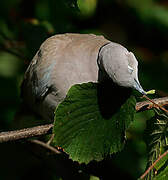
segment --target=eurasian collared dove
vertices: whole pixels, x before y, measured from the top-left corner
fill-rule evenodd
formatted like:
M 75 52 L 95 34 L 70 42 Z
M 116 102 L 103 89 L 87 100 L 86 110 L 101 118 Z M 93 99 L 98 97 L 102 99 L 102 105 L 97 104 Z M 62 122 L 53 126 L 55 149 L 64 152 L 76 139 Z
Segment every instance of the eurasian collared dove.
M 145 92 L 142 88 L 138 80 L 138 71 L 137 67 L 138 63 L 133 53 L 128 51 L 126 48 L 119 44 L 110 41 L 101 36 L 90 34 L 71 34 L 67 33 L 69 34 L 56 35 L 49 38 L 43 43 L 31 62 L 25 74 L 24 79 L 22 85 L 22 96 L 25 103 L 32 109 L 46 119 L 53 119 L 54 115 L 54 111 L 56 107 L 65 97 L 69 88 L 75 84 L 90 82 L 94 82 L 103 81 L 107 76 L 111 78 L 113 82 L 121 86 L 133 88 L 139 91 L 140 93 L 145 94 Z

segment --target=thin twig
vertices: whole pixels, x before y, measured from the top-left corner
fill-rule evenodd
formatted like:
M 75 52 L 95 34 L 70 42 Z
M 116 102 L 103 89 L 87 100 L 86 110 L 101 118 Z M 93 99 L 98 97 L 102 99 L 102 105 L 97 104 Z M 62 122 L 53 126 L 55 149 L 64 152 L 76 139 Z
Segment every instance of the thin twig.
M 28 64 L 29 61 L 26 59 L 27 58 L 20 53 L 12 50 L 11 49 L 11 48 L 19 51 L 19 49 L 15 47 L 16 45 L 16 40 L 11 39 L 7 36 L 6 35 L 3 31 L 0 30 L 0 35 L 5 41 L 4 43 L 0 43 L 0 50 L 6 52 L 15 56 L 19 58 L 20 59 L 24 60 L 24 63 L 27 64 Z M 10 48 L 9 46 L 10 43 Z
M 24 63 L 27 64 L 28 64 L 28 60 L 22 55 L 9 49 L 10 48 L 7 48 L 0 44 L 0 50 L 3 51 L 4 51 L 17 57 L 20 59 L 24 60 Z
M 168 153 L 168 149 L 167 151 L 163 153 L 163 154 L 159 156 L 157 160 L 150 166 L 140 178 L 140 179 L 144 179 L 147 174 L 152 170 L 157 163 L 157 162 L 161 161 L 159 160 L 161 159 L 167 155 Z
M 34 139 L 29 141 L 32 143 L 34 143 L 39 145 L 47 149 L 48 149 L 56 154 L 60 154 L 62 153 L 55 148 L 46 143 L 43 142 L 35 139 Z
M 1 132 L 0 135 L 0 143 L 4 142 L 13 141 L 24 139 L 32 137 L 40 136 L 41 135 L 48 134 L 51 129 L 52 129 L 53 125 L 54 124 L 49 124 L 45 125 L 38 126 L 31 128 L 27 128 L 19 130 L 5 132 Z
M 46 144 L 50 145 L 52 141 L 54 138 L 54 133 L 53 133 L 50 138 Z
M 153 102 L 149 101 L 150 100 L 139 102 L 136 103 L 136 109 L 137 113 L 138 111 L 142 111 L 147 110 L 153 108 L 153 105 L 154 103 L 159 105 L 160 108 L 160 106 L 164 106 L 168 105 L 168 97 L 164 97 L 160 98 L 152 99 Z
M 1 29 L 0 31 L 0 35 L 4 40 L 13 41 L 12 39 L 11 39 L 7 36 L 6 35 Z
M 163 107 L 160 105 L 156 103 L 151 99 L 145 95 L 142 96 L 151 102 L 157 107 L 168 113 L 168 110 Z

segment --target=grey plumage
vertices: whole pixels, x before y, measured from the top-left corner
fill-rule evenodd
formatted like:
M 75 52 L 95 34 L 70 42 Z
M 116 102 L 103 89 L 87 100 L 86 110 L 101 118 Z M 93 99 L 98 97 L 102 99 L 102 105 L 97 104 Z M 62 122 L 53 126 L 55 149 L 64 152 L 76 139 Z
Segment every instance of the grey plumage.
M 46 119 L 52 119 L 54 114 L 55 107 L 64 99 L 68 90 L 72 85 L 81 83 L 90 82 L 95 82 L 103 80 L 107 74 L 114 82 L 121 86 L 134 88 L 143 93 L 144 92 L 138 81 L 138 71 L 137 67 L 138 63 L 134 55 L 122 46 L 116 43 L 111 42 L 102 36 L 98 36 L 91 34 L 63 34 L 61 35 L 56 35 L 49 38 L 43 43 L 31 62 L 25 74 L 24 79 L 22 85 L 22 95 L 23 99 L 26 103 L 31 108 L 39 114 Z

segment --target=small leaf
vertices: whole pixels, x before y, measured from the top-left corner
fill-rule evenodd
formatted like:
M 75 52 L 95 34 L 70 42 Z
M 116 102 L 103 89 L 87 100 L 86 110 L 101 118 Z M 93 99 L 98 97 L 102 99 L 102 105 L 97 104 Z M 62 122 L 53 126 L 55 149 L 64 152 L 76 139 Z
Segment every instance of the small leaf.
M 91 180 L 100 180 L 100 178 L 95 176 L 92 176 L 91 174 L 90 179 Z
M 102 160 L 105 156 L 122 150 L 125 140 L 125 131 L 128 127 L 133 118 L 135 111 L 135 105 L 136 101 L 134 97 L 129 95 L 130 97 L 125 96 L 126 89 L 122 89 L 121 94 L 118 89 L 118 94 L 113 94 L 110 90 L 110 93 L 106 92 L 107 88 L 98 85 L 94 83 L 86 83 L 79 85 L 75 85 L 71 87 L 64 101 L 60 103 L 56 110 L 55 115 L 54 132 L 55 136 L 53 142 L 55 146 L 59 146 L 63 148 L 65 152 L 69 154 L 73 161 L 77 161 L 81 163 L 88 163 L 92 160 L 96 160 L 98 161 Z M 120 100 L 123 95 L 124 99 L 124 102 Z M 114 105 L 119 107 L 115 108 L 114 109 Z M 105 98 L 108 101 L 104 102 Z
M 147 94 L 155 94 L 156 91 L 153 89 L 154 90 L 150 90 L 145 93 Z
M 165 164 L 166 163 L 167 165 L 168 161 L 168 153 L 167 155 L 160 159 L 159 162 L 156 163 L 155 168 L 157 171 L 162 168 Z
M 167 163 L 168 165 L 168 161 L 167 161 L 163 170 L 157 175 L 156 176 L 153 180 L 167 180 L 168 178 L 168 167 Z

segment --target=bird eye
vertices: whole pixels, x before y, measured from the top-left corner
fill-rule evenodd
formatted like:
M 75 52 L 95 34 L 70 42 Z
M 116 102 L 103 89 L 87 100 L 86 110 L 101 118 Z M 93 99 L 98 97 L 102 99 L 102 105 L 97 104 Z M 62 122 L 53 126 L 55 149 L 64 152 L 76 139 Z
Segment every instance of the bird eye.
M 130 74 L 132 74 L 134 70 L 131 66 L 128 65 L 128 70 Z

